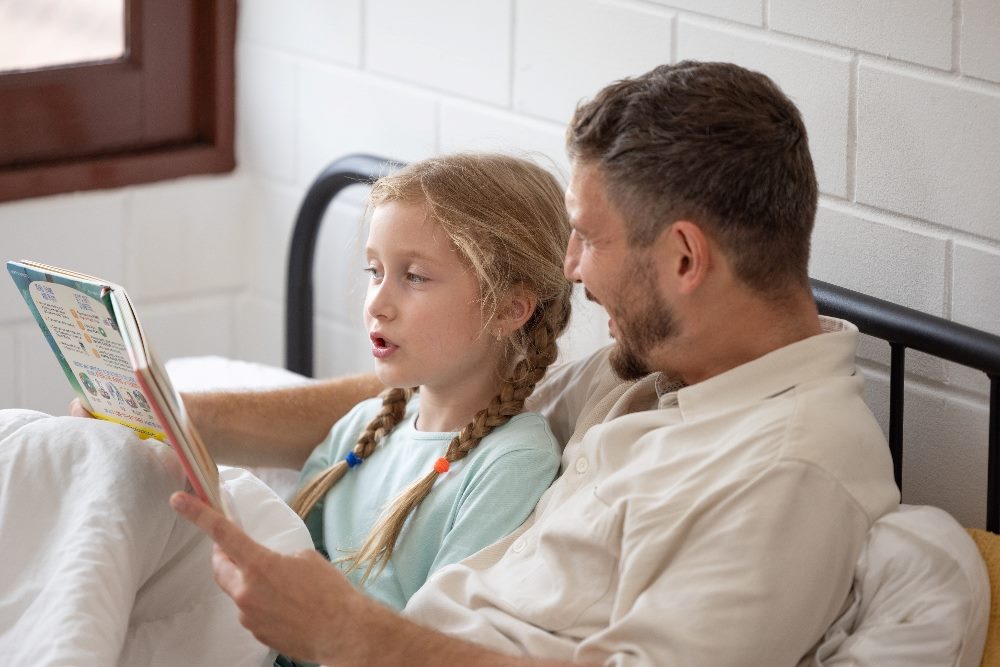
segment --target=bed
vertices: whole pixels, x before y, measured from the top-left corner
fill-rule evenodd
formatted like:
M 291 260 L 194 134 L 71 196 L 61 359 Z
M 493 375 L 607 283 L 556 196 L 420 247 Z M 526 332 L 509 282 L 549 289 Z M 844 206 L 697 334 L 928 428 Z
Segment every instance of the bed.
M 903 425 L 907 351 L 914 350 L 986 373 L 990 385 L 988 429 L 983 444 L 988 450 L 985 530 L 968 529 L 971 540 L 944 511 L 928 506 L 905 506 L 873 528 L 856 573 L 853 603 L 828 632 L 813 664 L 932 665 L 1000 665 L 1000 536 L 1000 395 L 1000 337 L 934 316 L 814 279 L 812 288 L 821 313 L 853 321 L 862 333 L 883 341 L 889 346 L 889 441 L 896 483 L 902 490 L 905 479 Z M 287 266 L 285 341 L 285 369 L 296 376 L 312 377 L 314 369 L 314 298 L 313 271 L 316 243 L 325 213 L 331 202 L 348 186 L 367 182 L 399 164 L 374 155 L 348 155 L 330 163 L 313 181 L 299 209 L 294 226 Z M 968 593 L 963 600 L 950 595 L 957 588 Z M 998 601 L 991 614 L 991 588 Z
M 906 505 L 875 523 L 859 558 L 849 603 L 822 639 L 808 666 L 873 665 L 892 667 L 1000 665 L 1000 603 L 991 608 L 991 599 L 1000 600 L 1000 525 L 998 427 L 1000 416 L 1000 337 L 817 281 L 812 285 L 822 313 L 852 320 L 863 332 L 888 342 L 890 349 L 890 441 L 897 484 L 904 484 L 903 388 L 907 350 L 917 350 L 974 368 L 987 374 L 991 386 L 989 426 L 984 445 L 990 450 L 985 530 L 966 530 L 943 510 L 927 505 Z M 102 567 L 81 570 L 79 553 L 70 549 L 68 575 L 87 575 L 52 594 L 53 607 L 35 604 L 36 590 L 18 590 L 33 617 L 11 605 L 12 593 L 0 588 L 0 629 L 13 628 L 15 644 L 33 648 L 30 657 L 35 664 L 269 664 L 273 654 L 239 627 L 230 601 L 209 582 L 182 571 L 155 578 L 133 599 L 119 566 L 137 550 L 126 548 L 129 542 L 144 543 L 151 538 L 115 533 L 104 541 L 108 547 L 88 560 Z M 316 178 L 302 202 L 294 228 L 289 256 L 286 307 L 286 368 L 213 357 L 174 359 L 167 367 L 179 390 L 270 387 L 310 381 L 315 368 L 313 265 L 320 228 L 327 207 L 348 186 L 369 181 L 395 164 L 375 156 L 353 155 L 334 161 Z M 285 494 L 297 476 L 280 471 L 257 470 L 254 477 L 233 468 L 223 472 L 230 493 L 246 496 L 249 506 L 269 508 L 262 522 L 244 522 L 244 528 L 275 549 L 293 551 L 309 545 L 300 522 L 284 516 L 291 511 L 272 490 Z M 111 439 L 77 420 L 46 423 L 24 410 L 12 421 L 0 422 L 0 446 L 6 435 L 33 421 L 65 440 L 68 431 L 78 456 L 117 457 Z M 153 549 L 149 567 L 161 568 L 160 560 L 193 549 L 192 529 L 169 513 L 164 527 L 151 526 L 140 512 L 128 525 L 169 537 L 170 549 Z M 43 525 L 38 519 L 39 508 L 47 508 L 58 517 L 70 516 L 54 505 L 46 484 L 33 484 L 21 507 L 0 516 L 0 538 L 6 522 L 20 518 L 29 529 Z M 46 529 L 20 545 L 5 544 L 5 561 L 21 556 L 29 569 L 45 563 L 33 554 L 67 552 Z M 62 637 L 72 660 L 46 663 L 35 648 L 52 635 L 43 620 L 55 628 L 73 627 L 78 634 Z M 98 488 L 119 488 L 124 497 L 108 499 L 107 493 L 81 495 L 112 506 L 142 506 L 133 496 L 149 499 L 153 490 L 140 484 L 115 485 L 113 476 Z M 0 450 L 0 458 L 22 456 L 49 463 L 64 460 L 60 455 L 46 456 L 41 432 L 36 442 Z M 109 591 L 119 591 L 123 622 L 107 623 Z M 143 467 L 169 466 L 174 457 L 152 450 Z M 158 613 L 134 623 L 147 598 L 156 598 Z M 0 467 L 10 478 L 0 478 L 0 489 L 13 488 L 18 466 Z M 198 588 L 195 609 L 176 581 Z M 163 484 L 158 502 L 164 504 L 172 484 Z M 124 644 L 126 653 L 120 658 L 112 647 Z M 0 657 L 12 657 L 4 652 L 4 636 L 0 636 Z M 85 517 L 100 516 L 96 511 L 75 513 Z M 163 612 L 163 594 L 173 606 Z M 53 480 L 67 474 L 54 470 Z M 51 581 L 43 576 L 28 583 Z M 37 464 L 23 467 L 38 473 Z M 95 468 L 115 470 L 109 463 Z

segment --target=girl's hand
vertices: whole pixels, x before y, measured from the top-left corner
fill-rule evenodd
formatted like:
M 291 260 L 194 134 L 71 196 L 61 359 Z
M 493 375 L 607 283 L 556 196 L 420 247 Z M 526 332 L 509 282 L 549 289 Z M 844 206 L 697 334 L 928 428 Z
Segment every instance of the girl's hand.
M 330 661 L 338 633 L 345 633 L 356 608 L 365 606 L 359 595 L 338 570 L 313 549 L 291 555 L 282 555 L 259 544 L 228 519 L 188 493 L 177 492 L 169 500 L 175 511 L 194 524 L 215 542 L 212 560 L 214 578 L 223 591 L 233 599 L 240 611 L 240 621 L 260 642 L 296 659 L 317 662 Z
M 79 398 L 74 398 L 69 405 L 69 414 L 75 417 L 94 418 L 94 415 L 85 409 Z

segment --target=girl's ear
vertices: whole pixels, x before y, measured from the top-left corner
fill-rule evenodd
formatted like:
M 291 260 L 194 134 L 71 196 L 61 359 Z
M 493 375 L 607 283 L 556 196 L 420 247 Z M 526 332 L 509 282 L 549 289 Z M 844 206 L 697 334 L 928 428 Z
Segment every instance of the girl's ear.
M 498 333 L 509 335 L 521 328 L 529 319 L 534 312 L 537 304 L 537 298 L 533 291 L 522 285 L 515 285 L 506 295 L 499 305 L 495 319 L 495 324 Z

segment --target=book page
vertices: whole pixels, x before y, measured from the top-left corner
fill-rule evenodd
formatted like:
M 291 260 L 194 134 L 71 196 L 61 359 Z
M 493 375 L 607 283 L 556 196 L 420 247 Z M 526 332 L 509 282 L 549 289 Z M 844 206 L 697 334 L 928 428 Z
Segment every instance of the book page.
M 143 436 L 164 440 L 164 432 L 136 380 L 128 355 L 125 343 L 114 320 L 102 302 L 69 286 L 33 280 L 28 287 L 28 292 L 54 342 L 62 354 L 72 378 L 85 394 L 84 398 L 95 415 L 133 428 Z

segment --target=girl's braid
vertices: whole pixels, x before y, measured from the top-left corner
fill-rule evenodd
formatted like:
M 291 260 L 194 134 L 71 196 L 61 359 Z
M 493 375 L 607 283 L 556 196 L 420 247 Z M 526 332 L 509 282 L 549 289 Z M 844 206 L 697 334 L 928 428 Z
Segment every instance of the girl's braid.
M 488 407 L 478 412 L 450 443 L 444 458 L 450 463 L 463 458 L 493 430 L 523 411 L 525 401 L 558 355 L 557 337 L 569 319 L 568 299 L 565 303 L 557 300 L 543 308 L 540 304 L 535 323 L 526 334 L 530 336 L 523 358 L 517 362 Z M 378 520 L 358 552 L 348 559 L 351 563 L 348 572 L 363 568 L 362 583 L 374 573 L 379 574 L 388 563 L 407 518 L 430 492 L 439 474 L 439 470 L 433 470 L 406 488 L 389 506 Z
M 381 410 L 369 423 L 352 450 L 353 460 L 357 463 L 350 464 L 347 459 L 342 459 L 332 464 L 307 483 L 297 494 L 290 504 L 291 508 L 304 520 L 312 509 L 343 476 L 352 465 L 357 465 L 371 455 L 378 444 L 404 417 L 406 405 L 414 393 L 413 389 L 392 388 L 384 391 L 380 395 L 383 401 Z

